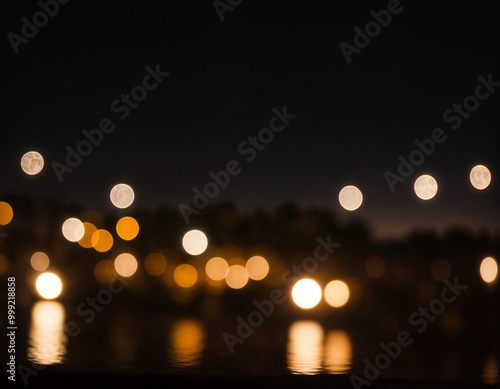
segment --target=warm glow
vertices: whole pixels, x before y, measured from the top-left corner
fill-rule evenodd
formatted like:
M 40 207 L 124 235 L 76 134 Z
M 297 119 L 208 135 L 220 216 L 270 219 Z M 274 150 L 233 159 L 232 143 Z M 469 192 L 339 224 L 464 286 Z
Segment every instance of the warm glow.
M 416 179 L 414 186 L 414 190 L 416 194 L 420 199 L 427 200 L 432 199 L 436 194 L 438 190 L 438 185 L 436 180 L 432 176 L 428 175 L 422 175 Z
M 97 280 L 102 283 L 105 284 L 109 283 L 114 277 L 113 270 L 114 272 L 114 263 L 113 261 L 109 259 L 99 261 L 95 266 L 94 269 L 94 275 Z
M 116 257 L 114 263 L 114 267 L 116 271 L 120 276 L 125 277 L 129 277 L 135 274 L 137 270 L 138 266 L 138 262 L 134 256 L 128 253 L 122 253 Z
M 10 223 L 13 217 L 13 210 L 11 206 L 8 203 L 4 202 L 0 202 L 0 225 L 6 225 Z
M 83 236 L 78 242 L 79 245 L 85 248 L 92 248 L 92 238 L 93 234 L 97 231 L 97 229 L 93 224 L 88 222 L 83 222 L 84 228 L 84 234 Z
M 128 207 L 134 202 L 135 196 L 133 189 L 129 185 L 125 184 L 118 184 L 111 189 L 110 194 L 110 199 L 113 205 L 118 208 L 123 209 Z
M 21 159 L 21 167 L 24 172 L 29 175 L 35 175 L 41 172 L 44 166 L 44 160 L 41 154 L 35 151 L 31 151 L 24 154 Z
M 167 263 L 166 259 L 162 254 L 156 253 L 150 253 L 146 258 L 144 264 L 145 269 L 147 273 L 153 276 L 158 276 L 164 273 L 167 267 Z
M 431 268 L 431 275 L 433 279 L 437 282 L 442 282 L 446 279 L 451 275 L 451 268 L 449 263 L 445 260 L 438 260 L 433 263 L 433 264 Z
M 470 175 L 470 180 L 473 187 L 479 190 L 482 190 L 488 187 L 491 181 L 491 174 L 489 170 L 486 166 L 481 165 L 477 165 L 472 168 Z
M 314 321 L 296 321 L 291 325 L 288 333 L 287 356 L 287 365 L 289 370 L 294 374 L 316 374 L 320 372 L 322 368 L 324 334 L 321 325 Z
M 111 233 L 106 230 L 102 229 L 100 229 L 93 233 L 91 240 L 92 246 L 96 251 L 101 252 L 106 252 L 110 250 L 113 245 L 113 238 L 111 234 Z
M 215 281 L 220 281 L 224 279 L 227 272 L 229 268 L 227 261 L 223 258 L 219 257 L 212 257 L 207 263 L 205 267 L 206 272 L 208 277 Z
M 6 257 L 2 255 L 0 255 L 0 275 L 6 274 L 9 267 L 9 263 Z
M 201 324 L 198 320 L 190 319 L 183 319 L 175 322 L 172 327 L 170 334 L 170 348 L 168 351 L 168 357 L 172 360 L 172 364 L 179 367 L 198 366 L 201 362 L 202 354 L 205 347 L 205 332 Z
M 349 211 L 353 211 L 359 208 L 362 204 L 363 198 L 361 191 L 355 186 L 350 185 L 345 187 L 340 191 L 339 196 L 339 201 L 341 206 L 345 209 Z
M 328 331 L 326 340 L 325 353 L 325 369 L 331 374 L 345 374 L 349 372 L 352 364 L 352 345 L 349 336 L 345 331 L 338 330 Z
M 42 274 L 37 278 L 36 283 L 36 289 L 40 296 L 46 299 L 53 299 L 59 296 L 62 290 L 62 283 L 59 277 L 52 273 L 47 272 Z
M 133 218 L 128 216 L 122 218 L 117 222 L 116 229 L 118 236 L 124 240 L 131 240 L 135 238 L 138 234 L 139 230 L 139 225 L 137 221 Z
M 266 259 L 260 256 L 254 256 L 249 258 L 246 264 L 246 269 L 248 273 L 249 278 L 253 280 L 260 280 L 264 279 L 267 275 L 269 271 L 269 265 Z
M 54 301 L 39 301 L 34 304 L 31 313 L 31 321 L 29 333 L 27 356 L 29 361 L 33 362 L 39 365 L 48 365 L 59 364 L 63 362 L 66 354 L 66 336 L 64 332 L 65 326 L 65 309 L 61 303 Z
M 31 258 L 30 262 L 33 269 L 37 271 L 44 271 L 48 268 L 50 261 L 49 262 L 49 258 L 46 253 L 40 252 L 35 252 L 31 257 Z
M 321 299 L 322 293 L 321 289 L 317 282 L 311 279 L 302 279 L 296 282 L 292 290 L 292 297 L 294 302 L 300 307 L 304 309 L 309 309 L 317 305 Z
M 349 289 L 346 283 L 342 281 L 338 280 L 334 280 L 329 282 L 325 288 L 324 293 L 325 299 L 328 304 L 333 307 L 340 307 L 346 304 L 349 299 Z
M 191 287 L 197 282 L 198 276 L 197 270 L 192 265 L 188 264 L 182 264 L 177 266 L 174 272 L 174 279 L 177 284 L 182 287 L 187 288 Z
M 367 260 L 365 264 L 365 269 L 368 276 L 372 278 L 378 278 L 384 275 L 385 271 L 385 263 L 384 259 L 379 256 L 372 256 L 367 259 Z
M 484 282 L 489 283 L 493 282 L 496 278 L 498 273 L 498 267 L 497 263 L 494 258 L 490 257 L 487 257 L 482 260 L 480 267 L 480 274 Z
M 233 289 L 240 289 L 244 287 L 248 282 L 248 275 L 247 271 L 244 266 L 240 265 L 233 265 L 229 267 L 225 276 L 225 279 L 228 286 Z
M 198 230 L 191 230 L 186 233 L 183 237 L 182 242 L 183 247 L 186 252 L 191 255 L 198 255 L 204 252 L 208 245 L 208 240 L 206 236 L 202 231 Z
M 481 373 L 482 379 L 485 384 L 490 385 L 497 385 L 499 382 L 499 365 L 497 356 L 493 353 L 485 358 Z
M 85 232 L 85 228 L 83 224 L 79 219 L 75 218 L 69 218 L 63 223 L 62 227 L 62 231 L 63 235 L 68 241 L 73 242 L 77 242 L 83 237 Z

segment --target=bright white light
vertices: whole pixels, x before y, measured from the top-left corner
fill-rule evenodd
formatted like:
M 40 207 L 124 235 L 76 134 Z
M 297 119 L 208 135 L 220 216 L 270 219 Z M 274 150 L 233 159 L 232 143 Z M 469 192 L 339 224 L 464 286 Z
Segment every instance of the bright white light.
M 493 282 L 496 278 L 498 273 L 498 267 L 497 263 L 494 258 L 490 257 L 487 257 L 482 260 L 480 267 L 480 274 L 484 282 L 489 283 Z
M 133 203 L 135 196 L 133 189 L 128 185 L 123 183 L 114 186 L 110 192 L 110 197 L 111 201 L 115 207 L 122 209 L 129 207 Z
M 488 187 L 491 181 L 491 174 L 489 170 L 486 166 L 481 165 L 477 165 L 472 168 L 470 175 L 470 180 L 473 187 L 479 190 L 482 190 Z
M 193 255 L 198 255 L 204 252 L 208 245 L 208 240 L 206 236 L 202 231 L 198 230 L 190 230 L 183 236 L 182 243 L 184 249 L 188 254 Z
M 44 160 L 41 154 L 35 151 L 31 151 L 24 154 L 21 159 L 21 167 L 24 172 L 29 175 L 35 175 L 41 172 L 44 166 Z
M 43 273 L 37 278 L 36 283 L 36 287 L 37 291 L 40 295 L 42 297 L 46 299 L 53 299 L 59 296 L 62 290 L 62 283 L 59 277 L 52 273 Z
M 304 309 L 310 309 L 318 304 L 322 296 L 322 292 L 320 287 L 317 282 L 311 279 L 300 279 L 294 286 L 292 290 L 292 297 L 294 302 L 300 307 Z
M 75 218 L 68 218 L 63 224 L 62 228 L 62 232 L 64 236 L 68 241 L 73 242 L 77 242 L 84 236 L 85 232 L 85 228 L 83 223 L 79 219 Z
M 123 277 L 129 277 L 136 273 L 138 267 L 138 263 L 136 259 L 132 254 L 126 253 L 122 253 L 115 258 L 114 265 L 115 269 L 118 274 Z
M 359 208 L 362 204 L 363 198 L 361 191 L 355 186 L 350 185 L 345 187 L 340 191 L 339 196 L 339 201 L 341 206 L 345 209 L 349 211 L 353 211 Z
M 416 194 L 419 198 L 424 200 L 428 200 L 432 198 L 436 195 L 438 189 L 438 185 L 436 180 L 432 176 L 428 175 L 422 175 L 416 179 L 414 186 L 414 190 Z

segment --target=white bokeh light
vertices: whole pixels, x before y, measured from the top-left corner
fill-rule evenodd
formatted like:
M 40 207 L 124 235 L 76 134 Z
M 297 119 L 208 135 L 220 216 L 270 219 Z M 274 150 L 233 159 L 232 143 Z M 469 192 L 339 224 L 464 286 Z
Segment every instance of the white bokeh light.
M 432 176 L 428 175 L 422 175 L 417 178 L 414 185 L 414 189 L 415 193 L 420 199 L 424 200 L 428 200 L 433 198 L 436 194 L 438 190 L 438 185 L 436 180 Z
M 300 279 L 294 286 L 292 290 L 292 297 L 294 302 L 300 307 L 304 309 L 308 309 L 312 308 L 318 304 L 321 299 L 322 295 L 322 291 L 320 287 L 317 282 L 311 279 Z
M 110 194 L 110 199 L 113 205 L 118 208 L 123 209 L 129 207 L 133 202 L 135 198 L 134 192 L 131 186 L 122 183 L 116 185 L 111 189 Z
M 63 223 L 62 227 L 62 231 L 63 235 L 68 241 L 73 242 L 77 242 L 84 236 L 85 232 L 85 228 L 83 224 L 79 219 L 75 218 L 69 218 Z
M 477 165 L 472 168 L 470 175 L 470 180 L 473 187 L 479 190 L 482 190 L 488 187 L 491 181 L 491 174 L 489 170 L 486 166 L 482 165 Z
M 349 211 L 353 211 L 359 208 L 363 201 L 363 197 L 361 191 L 355 186 L 350 185 L 345 187 L 340 191 L 339 196 L 339 202 L 341 206 L 345 209 Z
M 44 160 L 41 154 L 35 151 L 31 151 L 24 154 L 21 159 L 21 167 L 24 172 L 29 175 L 35 175 L 41 172 L 44 166 Z
M 206 236 L 202 231 L 198 230 L 191 230 L 186 232 L 182 240 L 182 245 L 184 249 L 188 254 L 193 255 L 198 255 L 204 252 L 207 248 L 208 244 L 208 240 Z
M 59 296 L 62 290 L 62 283 L 59 277 L 53 273 L 47 273 L 49 272 L 41 274 L 36 281 L 36 289 L 40 296 L 46 299 L 53 299 Z

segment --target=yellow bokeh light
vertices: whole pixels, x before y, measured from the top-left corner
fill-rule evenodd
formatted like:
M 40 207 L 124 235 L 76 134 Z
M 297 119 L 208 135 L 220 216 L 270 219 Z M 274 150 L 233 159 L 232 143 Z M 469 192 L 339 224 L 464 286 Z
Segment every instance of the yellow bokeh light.
M 314 321 L 296 321 L 291 325 L 288 333 L 287 354 L 287 361 L 288 369 L 294 374 L 316 374 L 320 372 L 323 366 L 322 362 L 323 354 L 324 333 L 321 325 Z
M 69 218 L 65 220 L 62 226 L 62 231 L 63 235 L 68 241 L 73 242 L 77 242 L 83 237 L 85 232 L 85 228 L 83 224 L 79 219 L 75 218 Z
M 78 243 L 81 247 L 88 248 L 92 248 L 92 238 L 93 234 L 97 231 L 97 229 L 94 224 L 87 222 L 83 222 L 84 228 L 84 234 L 82 238 L 78 241 Z
M 438 185 L 436 180 L 432 176 L 428 175 L 420 175 L 416 180 L 414 185 L 414 189 L 415 193 L 420 199 L 424 200 L 428 200 L 433 198 L 436 194 L 438 190 Z
M 265 278 L 269 272 L 269 266 L 268 261 L 264 258 L 260 256 L 254 256 L 249 258 L 245 266 L 248 273 L 249 278 L 253 280 L 261 280 Z
M 200 364 L 201 362 L 202 353 L 205 347 L 205 332 L 201 324 L 198 320 L 188 319 L 183 319 L 175 322 L 172 327 L 170 334 L 170 342 L 171 348 L 169 349 L 168 356 L 172 361 L 174 365 L 181 367 L 196 366 Z
M 470 180 L 473 187 L 479 190 L 483 190 L 487 188 L 491 181 L 491 174 L 489 170 L 486 166 L 482 165 L 477 165 L 472 168 L 470 175 Z
M 35 175 L 41 172 L 44 166 L 44 160 L 41 154 L 35 151 L 31 151 L 24 154 L 21 159 L 21 167 L 24 172 L 29 175 Z
M 122 218 L 117 222 L 116 229 L 118 236 L 124 240 L 132 240 L 138 235 L 139 231 L 139 224 L 134 218 L 126 216 Z
M 480 274 L 484 282 L 489 283 L 494 282 L 498 274 L 498 267 L 497 263 L 495 259 L 491 257 L 487 257 L 482 260 L 480 267 Z
M 9 263 L 6 257 L 2 255 L 0 255 L 0 275 L 6 274 L 9 267 Z
M 164 273 L 167 267 L 167 261 L 165 257 L 161 254 L 157 253 L 150 253 L 146 258 L 144 264 L 145 269 L 147 273 L 153 276 L 158 276 Z
M 113 205 L 118 208 L 123 209 L 129 207 L 133 202 L 135 198 L 134 192 L 131 186 L 122 183 L 114 186 L 110 192 L 110 199 Z
M 205 269 L 207 276 L 211 279 L 215 281 L 219 281 L 223 280 L 228 270 L 229 266 L 227 262 L 224 258 L 220 257 L 213 257 L 206 263 Z
M 244 287 L 248 282 L 249 277 L 247 271 L 245 267 L 241 265 L 233 265 L 229 267 L 225 276 L 225 280 L 228 286 L 233 289 L 240 289 Z
M 114 272 L 114 264 L 112 260 L 108 259 L 105 259 L 100 261 L 95 265 L 94 270 L 94 275 L 97 280 L 102 283 L 105 284 L 109 283 L 114 277 L 113 270 Z
M 125 277 L 130 277 L 136 273 L 138 267 L 138 263 L 136 259 L 132 254 L 128 253 L 122 253 L 116 257 L 114 263 L 114 267 L 116 271 L 120 276 Z
M 342 281 L 338 280 L 334 280 L 329 282 L 325 288 L 324 293 L 325 299 L 328 304 L 333 307 L 340 307 L 345 305 L 349 299 L 349 289 L 346 283 Z
M 198 230 L 191 230 L 186 232 L 182 240 L 182 245 L 184 249 L 188 254 L 193 255 L 198 255 L 204 252 L 208 245 L 208 240 L 206 236 L 202 231 Z
M 95 231 L 91 239 L 92 246 L 96 251 L 101 252 L 106 252 L 110 250 L 113 245 L 113 239 L 112 235 L 108 231 L 103 229 L 98 229 L 100 230 Z
M 0 225 L 6 225 L 10 223 L 13 217 L 13 210 L 11 206 L 8 203 L 4 202 L 0 202 Z
M 385 263 L 384 259 L 379 256 L 372 256 L 367 259 L 367 260 L 365 264 L 365 269 L 368 276 L 372 278 L 378 278 L 384 275 L 385 271 Z
M 348 335 L 345 331 L 338 330 L 328 331 L 326 340 L 325 353 L 325 369 L 331 374 L 345 374 L 349 372 L 352 364 L 352 346 L 351 341 Z
M 312 308 L 318 304 L 322 296 L 322 292 L 320 287 L 317 282 L 311 279 L 302 279 L 297 281 L 292 289 L 292 298 L 296 305 L 304 309 L 308 309 Z
M 40 252 L 35 252 L 31 257 L 30 262 L 33 269 L 37 271 L 45 271 L 48 267 L 50 262 L 49 258 L 46 253 Z
M 36 283 L 36 289 L 40 296 L 48 300 L 53 299 L 59 296 L 62 290 L 62 283 L 59 277 L 53 273 L 46 272 L 42 274 L 37 278 Z
M 188 264 L 181 264 L 175 268 L 174 273 L 174 279 L 177 284 L 178 285 L 184 288 L 188 288 L 194 286 L 197 281 L 198 277 L 198 273 L 196 269 L 192 265 Z
M 341 206 L 345 209 L 349 211 L 353 211 L 357 209 L 362 205 L 363 199 L 362 192 L 355 186 L 350 185 L 343 188 L 339 193 L 339 202 Z

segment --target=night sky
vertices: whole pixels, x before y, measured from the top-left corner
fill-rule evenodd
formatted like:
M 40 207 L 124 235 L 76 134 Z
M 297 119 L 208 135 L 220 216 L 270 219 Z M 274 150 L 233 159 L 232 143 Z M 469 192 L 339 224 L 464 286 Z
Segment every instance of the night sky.
M 62 199 L 104 212 L 110 209 L 109 189 L 122 181 L 134 187 L 136 198 L 133 208 L 191 203 L 195 187 L 201 190 L 211 179 L 208 173 L 221 171 L 231 159 L 239 162 L 242 170 L 212 202 L 232 201 L 244 212 L 289 202 L 326 207 L 342 217 L 358 217 L 366 220 L 378 236 L 398 235 L 418 226 L 442 229 L 453 224 L 500 233 L 499 90 L 484 100 L 455 131 L 442 115 L 476 91 L 479 76 L 499 82 L 499 2 L 403 1 L 389 23 L 348 63 L 339 46 L 343 41 L 353 46 L 356 26 L 362 29 L 374 18 L 369 11 L 387 10 L 388 2 L 360 1 L 333 2 L 305 1 L 243 1 L 220 18 L 211 1 L 72 1 L 59 7 L 58 13 L 26 43 L 18 44 L 16 54 L 7 34 L 21 35 L 22 16 L 31 21 L 40 7 L 35 1 L 3 0 L 0 12 L 2 31 L 2 136 L 0 144 L 0 195 L 21 194 Z M 397 174 L 399 154 L 406 158 L 416 147 L 413 140 L 428 138 L 437 126 L 445 131 L 447 139 L 392 193 L 383 175 L 387 170 Z M 74 149 L 85 138 L 81 131 L 96 129 L 103 118 L 111 119 L 115 127 L 60 183 L 51 164 L 55 161 L 65 164 L 68 145 Z M 268 125 L 276 109 L 281 112 L 284 106 L 296 117 L 250 162 L 238 150 L 239 145 Z M 111 105 L 143 82 L 148 66 L 169 73 L 122 121 Z M 341 188 L 350 184 L 358 186 L 364 194 L 363 206 L 353 213 L 343 210 L 336 199 Z M 436 198 L 424 202 L 413 194 L 413 182 L 421 173 L 435 176 L 440 187 Z M 38 176 L 25 175 L 19 165 L 23 153 L 37 150 L 45 157 L 45 168 Z M 488 165 L 494 179 L 485 191 L 474 190 L 469 181 L 469 170 L 476 164 Z

